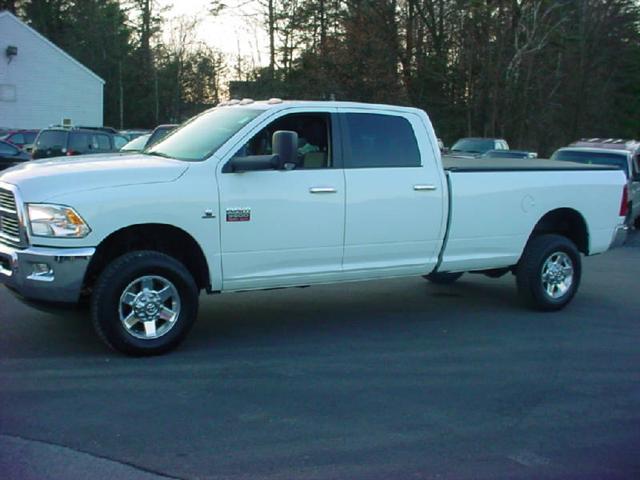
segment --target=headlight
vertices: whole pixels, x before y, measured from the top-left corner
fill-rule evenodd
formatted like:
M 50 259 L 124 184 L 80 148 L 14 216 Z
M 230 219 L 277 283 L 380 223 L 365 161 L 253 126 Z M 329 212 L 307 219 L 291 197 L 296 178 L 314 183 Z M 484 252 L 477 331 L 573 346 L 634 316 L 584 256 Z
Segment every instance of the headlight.
M 32 235 L 46 237 L 59 237 L 82 238 L 88 235 L 92 231 L 85 222 L 72 208 L 60 205 L 40 204 L 28 204 L 28 213 Z

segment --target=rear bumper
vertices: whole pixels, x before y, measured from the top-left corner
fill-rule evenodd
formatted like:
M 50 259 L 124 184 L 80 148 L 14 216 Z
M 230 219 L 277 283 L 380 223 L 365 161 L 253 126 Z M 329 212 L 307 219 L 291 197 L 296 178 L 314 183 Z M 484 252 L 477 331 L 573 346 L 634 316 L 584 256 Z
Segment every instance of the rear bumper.
M 626 241 L 628 235 L 629 227 L 626 225 L 618 225 L 615 230 L 613 236 L 610 246 L 610 248 L 616 248 L 622 246 Z
M 74 303 L 78 302 L 85 274 L 92 256 L 95 252 L 94 248 L 69 249 L 57 248 L 31 247 L 27 249 L 21 250 L 0 244 L 0 284 L 4 284 L 10 289 L 25 299 L 31 300 L 60 303 Z

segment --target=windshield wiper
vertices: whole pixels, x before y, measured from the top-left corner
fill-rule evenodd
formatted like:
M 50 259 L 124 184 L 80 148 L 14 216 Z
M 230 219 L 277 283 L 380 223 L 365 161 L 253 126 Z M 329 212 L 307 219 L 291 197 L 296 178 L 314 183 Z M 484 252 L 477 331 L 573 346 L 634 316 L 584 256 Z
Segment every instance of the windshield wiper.
M 140 153 L 142 153 L 146 155 L 158 156 L 159 157 L 173 159 L 173 157 L 167 154 L 161 152 L 155 151 L 144 151 Z

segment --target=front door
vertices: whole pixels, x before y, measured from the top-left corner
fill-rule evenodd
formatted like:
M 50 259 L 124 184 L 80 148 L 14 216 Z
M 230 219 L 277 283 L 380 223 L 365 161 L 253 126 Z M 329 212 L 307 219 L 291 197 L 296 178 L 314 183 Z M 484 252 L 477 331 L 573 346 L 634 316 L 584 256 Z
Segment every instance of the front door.
M 291 170 L 267 170 L 225 174 L 224 169 L 219 171 L 223 290 L 234 290 L 298 285 L 333 280 L 340 275 L 344 238 L 345 194 L 344 175 L 339 163 L 339 154 L 334 147 L 333 115 L 329 109 L 325 112 L 284 114 L 257 128 L 255 134 L 234 154 L 240 156 L 272 154 L 271 140 L 274 132 L 280 130 L 296 131 L 299 137 L 298 166 Z

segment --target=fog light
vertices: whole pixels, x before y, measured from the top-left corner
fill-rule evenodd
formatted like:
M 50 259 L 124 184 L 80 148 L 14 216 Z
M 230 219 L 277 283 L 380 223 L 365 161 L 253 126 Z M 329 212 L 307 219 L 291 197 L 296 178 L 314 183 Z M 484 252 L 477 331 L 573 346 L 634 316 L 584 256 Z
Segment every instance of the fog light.
M 28 278 L 32 280 L 49 281 L 54 281 L 54 273 L 51 267 L 46 263 L 32 263 L 32 272 Z

